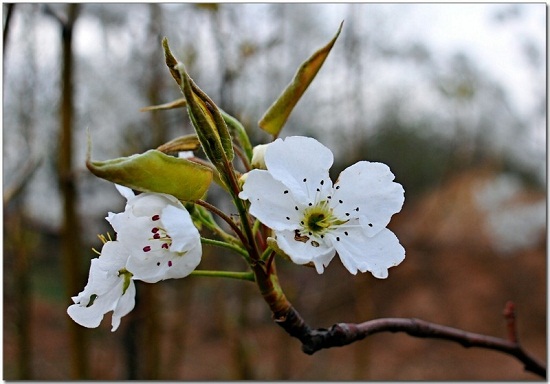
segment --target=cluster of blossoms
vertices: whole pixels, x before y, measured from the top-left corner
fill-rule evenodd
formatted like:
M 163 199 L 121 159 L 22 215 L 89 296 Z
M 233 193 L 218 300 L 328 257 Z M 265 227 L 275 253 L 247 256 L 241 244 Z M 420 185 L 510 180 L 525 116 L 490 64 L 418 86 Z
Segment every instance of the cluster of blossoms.
M 106 313 L 113 310 L 112 332 L 118 328 L 121 317 L 129 313 L 135 306 L 135 286 L 133 280 L 140 280 L 150 283 L 172 278 L 181 278 L 190 274 L 200 263 L 202 252 L 199 232 L 193 224 L 188 212 L 176 198 L 167 194 L 145 193 L 136 196 L 131 189 L 117 185 L 117 189 L 127 200 L 125 211 L 117 214 L 109 213 L 107 219 L 117 234 L 117 239 L 104 243 L 100 256 L 92 260 L 87 285 L 80 294 L 72 298 L 75 303 L 68 308 L 68 314 L 77 323 L 86 327 L 97 327 Z
M 333 153 L 315 139 L 295 136 L 276 140 L 268 145 L 255 147 L 254 169 L 243 176 L 243 183 L 239 198 L 250 202 L 249 213 L 270 229 L 277 245 L 276 252 L 288 257 L 296 264 L 312 264 L 320 274 L 337 253 L 348 272 L 353 273 L 370 271 L 376 278 L 386 278 L 390 267 L 397 265 L 405 258 L 405 251 L 394 234 L 386 226 L 394 213 L 399 212 L 404 202 L 404 192 L 401 185 L 393 181 L 394 176 L 385 164 L 361 161 L 344 170 L 334 184 L 328 175 L 333 162 Z M 117 185 L 117 189 L 127 200 L 125 211 L 117 214 L 109 213 L 107 219 L 117 234 L 116 240 L 105 242 L 100 257 L 92 260 L 88 283 L 83 292 L 73 298 L 74 304 L 68 308 L 68 314 L 78 323 L 87 327 L 97 327 L 106 313 L 113 310 L 112 331 L 116 330 L 122 317 L 133 309 L 135 302 L 134 279 L 152 283 L 171 278 L 181 278 L 190 274 L 200 263 L 202 253 L 200 235 L 183 205 L 175 197 L 165 194 L 143 193 L 136 196 L 131 189 Z

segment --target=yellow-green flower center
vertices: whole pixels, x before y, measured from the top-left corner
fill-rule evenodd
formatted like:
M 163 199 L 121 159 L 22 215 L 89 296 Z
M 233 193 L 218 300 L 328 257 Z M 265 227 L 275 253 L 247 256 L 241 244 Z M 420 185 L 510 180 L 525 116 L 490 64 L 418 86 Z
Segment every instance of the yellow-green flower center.
M 347 220 L 341 220 L 334 216 L 332 210 L 325 201 L 322 201 L 304 210 L 304 215 L 301 223 L 303 226 L 304 232 L 306 232 L 310 235 L 323 235 L 330 229 L 347 222 Z

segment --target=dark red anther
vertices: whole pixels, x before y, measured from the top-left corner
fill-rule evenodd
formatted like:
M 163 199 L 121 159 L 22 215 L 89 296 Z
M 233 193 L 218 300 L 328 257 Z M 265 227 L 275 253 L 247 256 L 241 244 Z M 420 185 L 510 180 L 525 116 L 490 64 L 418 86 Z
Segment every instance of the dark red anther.
M 145 246 L 144 248 L 143 246 L 143 251 L 146 252 L 147 252 L 151 251 L 151 247 L 149 246 Z
M 156 214 L 158 215 L 154 215 L 152 218 L 153 221 L 157 221 L 160 220 L 160 215 Z
M 170 259 L 168 262 L 168 266 L 171 267 L 172 266 L 172 262 Z

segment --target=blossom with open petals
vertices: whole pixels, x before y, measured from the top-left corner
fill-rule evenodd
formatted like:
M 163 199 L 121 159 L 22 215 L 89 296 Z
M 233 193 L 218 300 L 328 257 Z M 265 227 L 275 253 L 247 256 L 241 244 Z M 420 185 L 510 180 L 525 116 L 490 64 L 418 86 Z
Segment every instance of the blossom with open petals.
M 200 263 L 202 252 L 199 232 L 193 224 L 188 212 L 176 198 L 170 195 L 155 193 L 143 193 L 136 196 L 132 190 L 126 187 L 116 185 L 117 189 L 127 200 L 125 211 L 117 214 L 110 213 L 107 217 L 117 234 L 117 240 L 124 244 L 130 253 L 126 267 L 133 274 L 135 279 L 153 283 L 166 279 L 184 277 L 190 274 Z
M 88 282 L 83 291 L 71 298 L 75 304 L 68 307 L 67 312 L 73 320 L 84 327 L 93 328 L 98 327 L 105 314 L 112 310 L 112 332 L 119 327 L 122 317 L 129 313 L 135 306 L 135 286 L 132 280 L 132 274 L 125 269 L 126 264 L 129 254 L 123 245 L 116 241 L 109 241 L 104 244 L 100 257 L 92 260 L 90 269 Z
M 333 163 L 333 153 L 315 139 L 297 136 L 278 139 L 269 145 L 265 152 L 265 162 L 267 170 L 253 170 L 249 172 L 239 197 L 251 201 L 250 213 L 274 231 L 278 247 L 297 264 L 314 263 L 318 273 L 322 273 L 337 252 L 344 266 L 352 273 L 370 271 L 376 278 L 386 278 L 390 267 L 397 265 L 405 258 L 405 252 L 394 233 L 386 228 L 393 214 L 399 212 L 404 202 L 404 190 L 400 184 L 393 182 L 394 176 L 386 164 L 365 161 L 361 161 L 345 169 L 333 185 L 329 175 L 329 170 Z

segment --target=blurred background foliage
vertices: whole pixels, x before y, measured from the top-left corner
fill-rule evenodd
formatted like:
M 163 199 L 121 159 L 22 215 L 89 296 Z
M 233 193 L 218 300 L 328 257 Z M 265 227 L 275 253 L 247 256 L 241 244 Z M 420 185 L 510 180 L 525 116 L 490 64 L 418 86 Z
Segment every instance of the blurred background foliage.
M 165 67 L 160 41 L 166 35 L 174 54 L 185 63 L 190 74 L 221 108 L 243 121 L 255 145 L 268 139 L 256 122 L 289 81 L 300 63 L 332 36 L 343 19 L 344 30 L 323 68 L 292 114 L 282 135 L 312 135 L 335 151 L 334 176 L 358 159 L 387 162 L 406 191 L 406 206 L 389 224 L 407 250 L 406 262 L 391 271 L 388 280 L 377 280 L 368 275 L 350 276 L 335 261 L 321 277 L 312 270 L 279 261 L 280 279 L 291 301 L 313 327 L 329 327 L 333 322 L 362 321 L 381 316 L 417 317 L 480 333 L 504 336 L 504 324 L 499 315 L 507 299 L 518 303 L 520 335 L 527 349 L 542 359 L 546 358 L 546 106 L 545 4 L 88 4 L 20 4 L 3 4 L 3 59 L 4 379 L 264 379 L 482 380 L 533 379 L 517 362 L 493 352 L 470 350 L 436 341 L 415 340 L 403 335 L 377 335 L 355 345 L 305 356 L 297 343 L 275 325 L 253 284 L 194 278 L 138 286 L 138 305 L 113 335 L 107 321 L 94 331 L 73 326 L 65 312 L 71 297 L 83 289 L 98 234 L 107 232 L 106 213 L 122 210 L 125 203 L 110 184 L 94 177 L 84 167 L 87 127 L 93 138 L 93 158 L 101 160 L 142 152 L 192 130 L 184 109 L 140 114 L 140 107 L 169 102 L 181 96 Z M 242 269 L 239 259 L 206 247 L 201 268 Z M 213 189 L 209 199 L 226 209 L 219 190 Z

